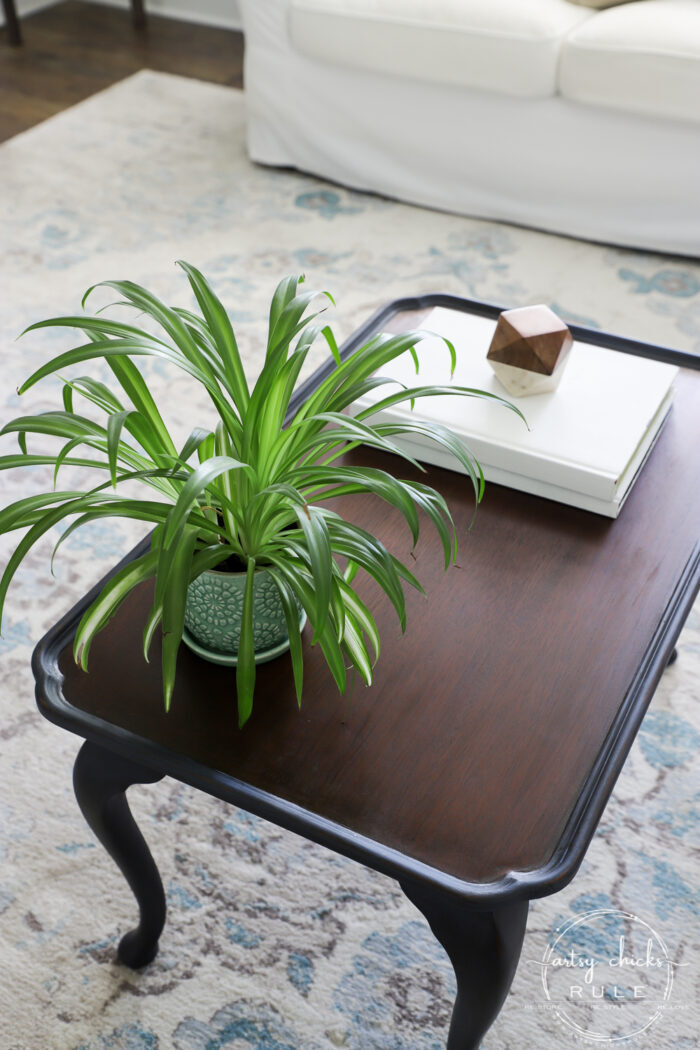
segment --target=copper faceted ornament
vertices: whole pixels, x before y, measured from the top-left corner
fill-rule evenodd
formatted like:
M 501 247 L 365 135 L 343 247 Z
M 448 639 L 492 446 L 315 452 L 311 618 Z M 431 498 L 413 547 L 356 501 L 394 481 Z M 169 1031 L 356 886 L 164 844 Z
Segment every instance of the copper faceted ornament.
M 555 390 L 561 378 L 573 341 L 572 334 L 564 322 L 546 305 L 536 305 L 504 311 L 500 314 L 487 357 L 499 380 L 511 395 L 521 397 Z

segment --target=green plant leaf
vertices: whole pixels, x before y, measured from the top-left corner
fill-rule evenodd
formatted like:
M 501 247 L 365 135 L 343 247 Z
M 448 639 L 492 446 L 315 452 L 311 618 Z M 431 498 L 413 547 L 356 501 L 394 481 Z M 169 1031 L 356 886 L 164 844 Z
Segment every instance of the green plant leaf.
M 52 505 L 79 498 L 84 494 L 79 490 L 73 490 L 53 491 L 49 493 L 37 494 L 29 497 L 25 497 L 8 505 L 0 511 L 0 535 L 32 524 L 36 521 L 35 512 L 43 511 Z
M 342 648 L 348 655 L 352 664 L 359 672 L 367 686 L 372 685 L 372 666 L 369 654 L 361 636 L 360 632 L 354 624 L 352 616 L 346 611 L 345 627 L 342 644 Z
M 445 570 L 447 570 L 452 562 L 456 560 L 457 552 L 457 537 L 454 523 L 448 508 L 443 499 L 432 489 L 427 486 L 421 486 L 416 483 L 407 482 L 413 492 L 413 497 L 418 505 L 430 519 L 437 531 L 443 548 Z
M 117 465 L 121 444 L 120 437 L 125 422 L 131 413 L 127 410 L 111 413 L 107 423 L 107 447 L 110 476 L 114 487 L 116 488 L 117 480 Z
M 272 299 L 269 314 L 268 343 L 268 348 L 271 344 L 273 335 L 280 317 L 284 309 L 296 294 L 298 286 L 305 280 L 303 276 L 297 276 L 291 275 L 284 278 L 279 282 Z
M 184 627 L 185 610 L 192 558 L 197 537 L 196 529 L 185 528 L 174 553 L 163 596 L 161 621 L 162 627 L 162 670 L 165 710 L 170 709 L 175 682 L 177 657 Z
M 303 561 L 296 560 L 287 556 L 279 556 L 274 552 L 269 552 L 268 560 L 277 568 L 287 581 L 306 613 L 311 627 L 315 629 L 314 618 L 316 606 L 313 581 Z M 319 644 L 332 675 L 340 692 L 345 692 L 347 679 L 343 653 L 332 624 L 327 620 L 323 631 L 315 631 L 311 644 Z
M 80 331 L 95 337 L 101 341 L 105 336 L 123 339 L 135 339 L 139 340 L 146 338 L 153 342 L 160 342 L 163 346 L 168 345 L 153 335 L 146 333 L 141 329 L 123 322 L 82 314 L 49 319 L 31 324 L 21 333 L 21 337 L 31 332 L 48 327 L 62 327 Z M 87 297 L 92 289 L 86 293 L 83 302 L 83 307 Z
M 76 530 L 97 519 L 111 517 L 122 517 L 128 519 L 147 521 L 153 523 L 165 523 L 171 508 L 166 504 L 153 501 L 130 500 L 102 495 L 94 495 L 95 505 L 91 510 L 79 516 L 61 535 L 54 548 L 51 560 L 52 567 L 58 549 Z M 217 535 L 216 526 L 202 515 L 191 513 L 187 521 L 200 533 L 209 534 L 210 538 Z
M 406 628 L 406 616 L 405 601 L 397 559 L 390 555 L 383 543 L 356 524 L 339 519 L 328 523 L 334 551 L 353 560 L 379 585 L 389 598 L 396 611 L 402 631 Z M 401 567 L 410 576 L 407 569 Z
M 179 321 L 188 342 L 195 350 L 190 356 L 144 335 L 142 339 L 113 339 L 94 341 L 63 353 L 34 372 L 22 385 L 19 390 L 20 395 L 48 375 L 84 361 L 103 358 L 110 364 L 119 358 L 131 356 L 153 356 L 160 357 L 175 365 L 190 375 L 204 386 L 222 417 L 233 432 L 240 424 L 234 411 L 222 393 L 211 365 L 201 353 L 183 325 Z M 58 318 L 31 326 L 32 328 L 56 326 L 64 326 L 65 318 Z
M 208 486 L 224 472 L 238 469 L 251 470 L 248 466 L 227 456 L 217 456 L 200 465 L 190 473 L 180 492 L 177 501 L 168 514 L 163 532 L 158 536 L 159 554 L 152 614 L 164 604 L 166 592 L 170 584 L 171 571 L 178 565 L 179 551 L 187 522 L 192 523 L 193 508 Z M 202 519 L 210 529 L 216 527 L 202 515 Z
M 424 469 L 419 462 L 399 446 L 385 438 L 378 426 L 371 427 L 359 420 L 339 413 L 327 412 L 304 418 L 303 428 L 313 423 L 334 424 L 330 429 L 324 429 L 300 445 L 297 450 L 302 456 L 319 445 L 331 445 L 337 442 L 343 442 L 368 445 L 390 453 L 404 459 L 420 470 Z
M 404 387 L 399 391 L 388 396 L 356 413 L 353 418 L 364 421 L 372 415 L 385 411 L 405 401 L 413 401 L 419 398 L 434 396 L 456 396 L 489 400 L 494 401 L 500 405 L 511 410 L 525 422 L 525 417 L 519 408 L 506 399 L 492 393 L 472 388 L 454 385 L 435 385 L 408 388 Z
M 164 547 L 168 547 L 180 536 L 181 530 L 192 508 L 202 494 L 213 481 L 227 471 L 243 470 L 249 473 L 254 473 L 252 467 L 229 456 L 216 456 L 197 466 L 188 476 L 168 519 L 164 536 Z
M 299 613 L 295 598 L 294 593 L 282 575 L 274 567 L 267 570 L 277 586 L 285 617 L 290 644 L 290 652 L 298 706 L 301 707 L 303 684 L 303 656 L 299 618 Z
M 202 428 L 196 427 L 191 432 L 179 453 L 177 459 L 182 463 L 186 463 L 196 450 L 197 452 L 201 447 L 209 438 L 213 438 L 213 432 Z
M 25 556 L 36 542 L 47 532 L 63 518 L 72 513 L 78 512 L 88 506 L 88 497 L 82 495 L 77 499 L 68 499 L 59 506 L 44 510 L 40 518 L 34 522 L 28 532 L 22 538 L 10 558 L 0 581 L 0 625 L 7 591 L 14 575 Z M 2 525 L 0 520 L 0 531 L 4 531 Z M 42 497 L 32 497 L 36 499 Z
M 230 556 L 230 547 L 217 543 L 195 550 L 190 565 L 190 583 L 205 571 L 214 568 L 224 560 Z M 153 605 L 148 615 L 143 634 L 143 652 L 145 660 L 149 663 L 149 652 L 153 637 L 162 617 L 162 602 L 157 605 Z M 159 540 L 162 533 L 162 528 L 156 528 L 153 533 L 151 551 L 156 557 L 159 550 Z
M 334 411 L 346 406 L 345 393 L 347 388 L 367 379 L 389 362 L 406 352 L 412 353 L 416 362 L 415 344 L 423 339 L 434 335 L 434 333 L 418 330 L 391 336 L 381 332 L 352 354 L 324 380 L 301 407 L 296 417 L 297 419 L 327 411 Z M 449 340 L 442 339 L 450 354 L 451 369 L 453 372 L 456 362 L 456 353 Z
M 464 468 L 472 483 L 477 503 L 481 501 L 483 496 L 485 480 L 481 466 L 463 442 L 451 431 L 443 425 L 436 423 L 401 422 L 396 424 L 377 424 L 375 429 L 383 435 L 406 434 L 413 434 L 442 446 L 450 452 Z
M 57 457 L 49 454 L 43 455 L 31 455 L 23 454 L 0 456 L 0 470 L 11 469 L 18 467 L 26 467 L 48 465 L 55 465 Z M 80 457 L 71 457 L 64 460 L 68 465 L 95 468 L 108 469 L 108 460 L 96 460 Z
M 349 612 L 356 629 L 365 633 L 370 641 L 374 654 L 371 664 L 373 666 L 379 658 L 380 650 L 380 637 L 376 622 L 369 609 L 345 579 L 338 581 L 346 612 L 346 619 Z
M 232 326 L 226 310 L 200 271 L 190 264 L 179 259 L 178 264 L 187 275 L 191 286 L 225 368 L 226 374 L 230 381 L 235 404 L 241 417 L 245 414 L 249 399 L 248 387 L 239 351 Z
M 88 608 L 81 619 L 74 638 L 74 660 L 83 670 L 87 671 L 90 648 L 95 636 L 109 621 L 134 588 L 154 575 L 157 558 L 154 552 L 148 552 L 140 557 L 130 562 L 120 570 L 109 580 L 93 603 Z
M 139 415 L 150 422 L 152 430 L 157 436 L 157 441 L 153 446 L 144 444 L 144 448 L 153 457 L 161 452 L 171 455 L 175 453 L 175 446 L 147 385 L 137 366 L 126 356 L 107 358 L 107 363 Z
M 257 431 L 257 446 L 260 459 L 260 473 L 262 479 L 271 479 L 274 475 L 280 444 L 284 445 L 289 440 L 289 431 L 282 431 L 282 425 L 287 412 L 291 396 L 308 351 L 308 346 L 302 350 L 295 352 L 289 360 L 283 365 L 270 389 L 261 409 Z
M 314 498 L 327 500 L 343 495 L 364 492 L 372 493 L 400 511 L 409 526 L 414 544 L 418 541 L 419 529 L 419 521 L 415 506 L 413 490 L 408 484 L 377 468 L 361 467 L 339 467 L 333 466 L 303 467 L 291 474 L 289 479 L 296 481 L 303 495 L 308 499 Z
M 317 508 L 308 506 L 301 507 L 295 506 L 296 515 L 303 532 L 310 560 L 311 572 L 314 582 L 314 614 L 312 619 L 315 641 L 325 629 L 330 603 L 332 567 L 331 544 L 327 526 L 324 518 Z
M 253 636 L 253 609 L 255 566 L 255 559 L 249 557 L 247 565 L 245 589 L 244 593 L 236 675 L 239 729 L 247 722 L 252 712 L 256 672 Z
M 108 413 L 121 410 L 125 407 L 106 385 L 87 376 L 83 376 L 70 380 L 61 376 L 60 378 L 64 384 L 64 402 L 67 393 L 78 392 L 104 411 Z M 68 411 L 74 411 L 71 407 Z
M 85 361 L 103 359 L 110 363 L 110 359 L 125 358 L 130 355 L 163 357 L 204 382 L 204 377 L 179 354 L 166 347 L 150 342 L 144 338 L 140 340 L 132 339 L 112 339 L 93 341 L 64 352 L 40 367 L 21 385 L 18 392 L 20 396 L 42 379 L 71 366 Z M 47 321 L 31 327 L 61 327 L 64 319 L 58 318 L 52 321 Z

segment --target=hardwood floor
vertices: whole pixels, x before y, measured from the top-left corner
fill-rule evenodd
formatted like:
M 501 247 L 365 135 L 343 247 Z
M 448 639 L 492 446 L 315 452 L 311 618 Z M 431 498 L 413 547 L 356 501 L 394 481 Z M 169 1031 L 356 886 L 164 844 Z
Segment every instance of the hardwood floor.
M 21 19 L 23 46 L 8 46 L 6 28 L 0 29 L 0 142 L 28 128 L 137 71 L 146 68 L 242 87 L 243 37 L 239 32 L 188 23 L 149 14 L 145 29 L 134 29 L 129 11 L 73 0 L 66 1 Z

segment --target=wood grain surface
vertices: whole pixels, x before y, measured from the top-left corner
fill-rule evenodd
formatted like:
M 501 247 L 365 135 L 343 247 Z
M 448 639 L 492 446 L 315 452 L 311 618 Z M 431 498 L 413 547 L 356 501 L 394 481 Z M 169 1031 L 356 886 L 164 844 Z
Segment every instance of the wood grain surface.
M 573 338 L 567 326 L 547 306 L 534 305 L 503 312 L 499 317 L 487 356 L 489 360 L 549 376 L 563 363 L 573 344 Z
M 395 554 L 411 562 L 428 595 L 408 594 L 408 630 L 402 638 L 391 606 L 367 584 L 363 591 L 378 620 L 383 644 L 373 687 L 356 686 L 353 697 L 340 697 L 322 660 L 305 635 L 304 705 L 297 711 L 288 655 L 259 668 L 254 714 L 242 732 L 236 726 L 235 676 L 182 649 L 172 710 L 163 714 L 157 651 L 146 666 L 140 654 L 140 636 L 149 601 L 147 589 L 135 594 L 93 645 L 90 674 L 76 670 L 68 646 L 60 657 L 64 694 L 74 706 L 299 806 L 467 882 L 491 882 L 507 872 L 540 868 L 551 856 L 700 533 L 700 495 L 695 466 L 700 442 L 700 374 L 682 370 L 670 419 L 617 521 L 491 484 L 469 533 L 474 503 L 464 476 L 431 467 L 427 479 L 447 497 L 460 533 L 459 565 L 444 574 L 437 537 L 426 522 L 413 555 L 405 525 L 386 506 L 369 497 L 349 497 L 333 507 L 380 536 Z M 360 449 L 352 459 L 395 470 L 398 464 L 382 454 Z M 420 317 L 405 315 L 392 327 L 413 326 Z
M 20 18 L 23 46 L 15 48 L 8 47 L 8 29 L 0 26 L 0 142 L 19 133 L 141 69 L 151 69 L 239 87 L 243 84 L 243 35 L 239 32 L 167 18 L 148 10 L 145 27 L 135 29 L 130 12 L 78 0 L 66 0 Z

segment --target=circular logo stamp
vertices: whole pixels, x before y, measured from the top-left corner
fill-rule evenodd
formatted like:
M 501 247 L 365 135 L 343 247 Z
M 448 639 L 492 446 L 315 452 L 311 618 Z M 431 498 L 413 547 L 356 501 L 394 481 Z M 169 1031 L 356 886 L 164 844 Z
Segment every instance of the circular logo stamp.
M 662 1014 L 670 998 L 673 981 L 673 965 L 663 940 L 648 924 L 634 914 L 612 909 L 598 909 L 577 917 L 555 931 L 555 935 L 545 952 L 541 966 L 544 993 L 553 1011 L 562 1022 L 584 1039 L 596 1042 L 621 1042 L 639 1035 L 650 1027 Z

